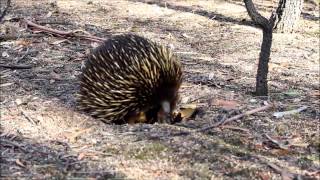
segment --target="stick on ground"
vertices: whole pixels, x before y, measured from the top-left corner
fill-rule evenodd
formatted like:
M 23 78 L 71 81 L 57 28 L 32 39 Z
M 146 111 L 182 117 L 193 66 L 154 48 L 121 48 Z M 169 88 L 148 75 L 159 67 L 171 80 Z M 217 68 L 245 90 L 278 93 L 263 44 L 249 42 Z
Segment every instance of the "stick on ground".
M 235 116 L 224 120 L 216 123 L 211 126 L 202 128 L 196 131 L 198 132 L 202 132 L 210 129 L 215 128 L 219 126 L 223 125 L 232 121 L 242 118 L 242 117 L 250 115 L 260 111 L 262 111 L 270 108 L 274 105 L 272 104 L 267 104 L 267 105 L 254 109 L 250 110 L 246 112 Z
M 8 65 L 0 64 L 0 67 L 4 68 L 13 69 L 30 69 L 33 67 L 30 65 Z
M 79 35 L 75 33 L 78 31 L 63 31 L 50 28 L 37 24 L 25 19 L 22 19 L 22 22 L 26 23 L 29 26 L 37 29 L 43 32 L 44 32 L 60 36 L 67 37 L 73 37 L 80 38 L 92 41 L 101 43 L 102 42 L 106 40 L 106 39 L 90 35 Z

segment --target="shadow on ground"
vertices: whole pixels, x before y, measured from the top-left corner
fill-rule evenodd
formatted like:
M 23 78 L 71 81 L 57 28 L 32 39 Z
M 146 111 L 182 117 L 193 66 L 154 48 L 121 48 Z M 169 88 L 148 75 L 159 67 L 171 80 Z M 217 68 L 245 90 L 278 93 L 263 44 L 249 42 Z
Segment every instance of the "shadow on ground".
M 250 22 L 243 20 L 236 19 L 229 17 L 225 16 L 225 15 L 214 12 L 211 12 L 204 10 L 191 7 L 182 6 L 176 5 L 171 4 L 165 1 L 157 0 L 129 0 L 135 2 L 139 2 L 149 4 L 155 4 L 161 7 L 165 7 L 174 10 L 179 11 L 192 13 L 209 18 L 210 19 L 215 20 L 220 22 L 231 23 L 242 25 L 254 26 L 252 22 Z
M 301 14 L 302 17 L 307 20 L 314 21 L 319 21 L 320 19 L 320 17 L 318 16 L 316 16 L 306 11 L 313 11 L 318 8 L 319 8 L 317 4 L 316 4 L 312 1 L 308 2 L 308 6 L 310 7 L 305 7 L 307 3 L 307 1 L 305 1 L 304 4 L 304 8 Z M 276 10 L 278 4 L 274 4 L 274 6 L 269 6 L 261 5 L 264 3 L 257 4 L 259 3 L 255 3 L 255 6 L 258 11 L 269 11 L 271 16 L 271 12 Z M 241 0 L 228 0 L 229 3 L 231 3 L 242 6 L 245 6 L 243 1 Z
M 0 178 L 16 178 L 37 179 L 50 178 L 52 177 L 60 179 L 79 178 L 95 178 L 99 179 L 120 178 L 125 178 L 124 176 L 114 172 L 111 169 L 98 171 L 88 167 L 88 162 L 80 161 L 77 156 L 75 156 L 68 144 L 60 141 L 50 140 L 42 144 L 34 142 L 34 140 L 23 137 L 18 137 L 14 135 L 0 133 L 0 144 L 1 154 L 0 165 L 1 169 Z

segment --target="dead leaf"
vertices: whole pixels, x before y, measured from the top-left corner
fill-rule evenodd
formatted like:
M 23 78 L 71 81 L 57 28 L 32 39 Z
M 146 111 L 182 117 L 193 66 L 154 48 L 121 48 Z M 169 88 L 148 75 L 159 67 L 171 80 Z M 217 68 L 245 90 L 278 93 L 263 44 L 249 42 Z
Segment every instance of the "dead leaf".
M 256 150 L 260 150 L 259 151 L 264 149 L 264 148 L 263 144 L 259 143 L 255 144 L 254 143 L 254 147 Z
M 18 45 L 27 46 L 31 44 L 31 42 L 26 40 L 19 40 L 15 41 L 15 44 Z
M 18 166 L 25 168 L 26 166 L 18 159 L 15 161 Z
M 258 174 L 261 179 L 262 180 L 267 180 L 271 179 L 270 175 L 268 173 L 264 172 L 259 172 Z
M 268 66 L 270 71 L 277 69 L 284 68 L 286 68 L 290 66 L 290 64 L 286 62 L 281 62 L 283 63 L 269 63 Z
M 271 71 L 272 71 L 280 66 L 278 65 L 273 63 L 269 63 L 268 65 L 268 69 Z
M 239 105 L 239 103 L 233 100 L 228 100 L 216 99 L 212 99 L 210 103 L 209 101 L 209 105 L 212 105 L 220 107 L 226 110 L 231 110 L 236 109 Z
M 289 154 L 291 152 L 289 150 L 285 149 L 272 149 L 270 152 L 271 154 L 279 156 L 285 156 Z
M 81 160 L 86 156 L 85 153 L 80 153 L 77 158 L 79 161 Z
M 91 129 L 92 128 L 88 128 L 86 129 L 76 130 L 76 132 L 73 132 L 66 135 L 67 139 L 71 142 L 75 142 L 78 138 L 80 136 L 85 133 L 88 133 Z
M 193 116 L 195 113 L 197 109 L 197 104 L 187 104 L 183 106 L 180 109 L 181 116 L 183 119 L 187 119 Z
M 82 160 L 87 157 L 93 157 L 97 158 L 98 156 L 97 157 L 98 154 L 94 152 L 81 152 L 78 156 L 77 158 L 79 161 Z
M 289 67 L 290 65 L 290 63 L 286 62 L 283 62 L 279 63 L 279 66 L 284 67 Z

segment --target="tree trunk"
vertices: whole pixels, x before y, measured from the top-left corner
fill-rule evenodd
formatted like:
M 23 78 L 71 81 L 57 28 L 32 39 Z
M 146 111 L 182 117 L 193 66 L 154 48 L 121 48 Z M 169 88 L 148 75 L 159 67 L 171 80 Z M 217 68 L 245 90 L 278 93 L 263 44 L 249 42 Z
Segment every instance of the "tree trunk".
M 268 65 L 270 58 L 270 53 L 272 42 L 272 29 L 271 27 L 269 28 L 263 28 L 263 41 L 261 46 L 260 55 L 259 59 L 257 72 L 256 79 L 256 95 L 261 96 L 267 96 L 268 94 L 268 79 L 267 81 L 268 75 Z
M 253 0 L 244 0 L 245 5 L 248 13 L 252 20 L 262 28 L 263 32 L 263 41 L 261 47 L 258 66 L 256 78 L 256 95 L 261 96 L 268 96 L 268 82 L 267 78 L 268 74 L 268 65 L 270 57 L 271 48 L 272 42 L 272 33 L 274 25 L 274 23 L 276 19 L 276 14 L 273 13 L 269 20 L 264 17 L 258 13 L 252 1 Z M 278 11 L 282 10 L 278 7 L 277 11 Z M 281 2 L 280 5 L 282 5 Z
M 277 10 L 278 21 L 275 24 L 275 28 L 274 28 L 276 32 L 285 33 L 290 33 L 297 27 L 302 9 L 303 5 L 303 0 L 280 0 L 279 5 L 279 7 L 281 2 L 283 7 L 282 11 L 278 12 Z

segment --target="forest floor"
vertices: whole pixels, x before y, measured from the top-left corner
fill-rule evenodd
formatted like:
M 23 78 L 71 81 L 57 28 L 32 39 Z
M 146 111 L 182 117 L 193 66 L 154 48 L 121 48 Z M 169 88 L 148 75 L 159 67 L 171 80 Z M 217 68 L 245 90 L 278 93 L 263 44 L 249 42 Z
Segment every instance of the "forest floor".
M 58 0 L 54 1 L 32 0 L 16 0 L 0 27 L 1 99 L 0 166 L 2 179 L 40 179 L 52 177 L 71 179 L 248 179 L 279 179 L 300 176 L 304 179 L 320 179 L 319 100 L 319 6 L 306 2 L 300 21 L 298 30 L 292 34 L 274 34 L 270 63 L 269 83 L 270 95 L 266 101 L 275 104 L 272 108 L 250 115 L 215 128 L 200 132 L 194 130 L 250 110 L 264 106 L 265 98 L 253 96 L 256 70 L 262 37 L 262 33 L 251 21 L 241 0 L 216 1 L 182 0 L 114 0 L 110 1 L 96 0 Z M 184 81 L 180 91 L 181 95 L 180 106 L 198 106 L 198 113 L 193 117 L 175 125 L 157 124 L 113 125 L 100 122 L 76 110 L 74 95 L 77 91 L 80 68 L 86 54 L 99 44 L 87 40 L 59 37 L 33 30 L 20 21 L 21 18 L 55 29 L 66 31 L 79 30 L 107 39 L 111 35 L 132 32 L 139 34 L 168 46 L 180 57 L 184 68 Z M 260 13 L 268 17 L 278 3 L 276 1 L 254 1 Z M 301 107 L 307 107 L 304 111 L 279 118 L 274 117 L 274 113 L 297 109 Z M 2 65 L 25 65 L 27 69 L 9 69 Z

